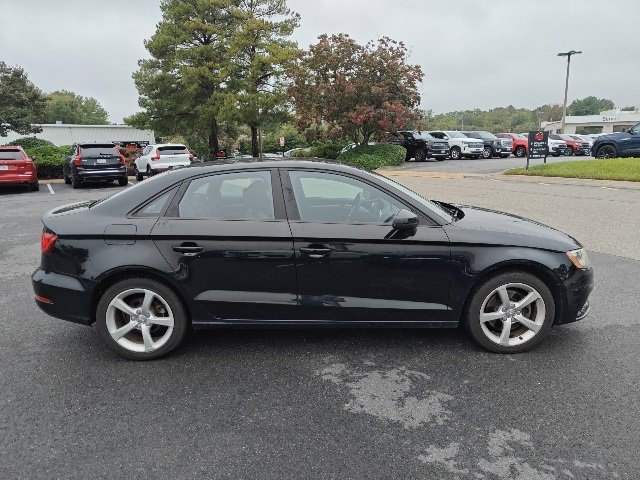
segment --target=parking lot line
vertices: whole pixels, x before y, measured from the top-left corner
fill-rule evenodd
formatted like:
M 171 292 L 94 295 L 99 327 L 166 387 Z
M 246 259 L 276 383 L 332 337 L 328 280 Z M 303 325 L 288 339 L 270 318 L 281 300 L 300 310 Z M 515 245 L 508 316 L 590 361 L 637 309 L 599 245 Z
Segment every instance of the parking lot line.
M 51 195 L 55 194 L 55 193 L 50 183 L 47 183 L 47 186 L 49 190 Z

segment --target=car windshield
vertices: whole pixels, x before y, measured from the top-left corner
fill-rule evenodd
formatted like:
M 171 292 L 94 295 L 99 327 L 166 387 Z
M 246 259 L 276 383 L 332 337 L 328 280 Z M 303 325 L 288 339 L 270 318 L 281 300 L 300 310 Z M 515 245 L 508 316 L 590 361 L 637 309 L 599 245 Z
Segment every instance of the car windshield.
M 83 144 L 78 146 L 81 148 L 81 155 L 85 157 L 99 156 L 118 155 L 118 152 L 113 144 Z
M 550 134 L 549 137 L 550 139 L 557 140 L 563 140 L 559 135 L 555 134 Z
M 489 132 L 483 131 L 471 131 L 473 132 L 469 132 L 465 133 L 470 137 L 475 138 L 487 139 L 491 139 L 492 140 L 497 138 L 497 137 Z
M 454 219 L 451 214 L 446 211 L 434 202 L 425 198 L 397 182 L 386 177 L 376 173 L 372 173 L 377 179 L 390 186 L 400 191 L 408 196 L 418 203 L 437 215 L 449 222 L 450 224 Z
M 456 131 L 447 131 L 446 134 L 447 135 L 451 138 L 468 138 L 467 136 L 460 132 Z
M 425 140 L 435 140 L 435 138 L 428 133 L 427 132 L 423 132 L 417 131 L 418 132 L 413 131 L 415 132 L 411 132 L 415 138 L 417 138 Z
M 23 156 L 22 152 L 18 149 L 0 149 L 0 160 L 22 160 Z

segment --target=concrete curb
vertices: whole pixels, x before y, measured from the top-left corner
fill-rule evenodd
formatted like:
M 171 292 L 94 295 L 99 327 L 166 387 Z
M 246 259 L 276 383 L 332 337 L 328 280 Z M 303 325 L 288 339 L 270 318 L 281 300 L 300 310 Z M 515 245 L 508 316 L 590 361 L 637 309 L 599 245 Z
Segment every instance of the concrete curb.
M 499 178 L 503 181 L 511 180 L 515 182 L 530 183 L 542 183 L 587 186 L 592 186 L 625 189 L 640 190 L 640 182 L 610 180 L 590 179 L 583 179 L 571 177 L 556 177 L 544 176 L 522 175 L 507 175 L 503 173 L 494 175 L 487 175 L 495 178 Z

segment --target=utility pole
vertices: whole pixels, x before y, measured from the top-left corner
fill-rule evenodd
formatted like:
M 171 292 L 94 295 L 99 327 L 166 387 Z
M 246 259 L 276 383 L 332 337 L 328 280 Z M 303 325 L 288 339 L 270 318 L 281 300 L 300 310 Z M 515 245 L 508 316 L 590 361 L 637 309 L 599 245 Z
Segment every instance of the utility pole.
M 564 98 L 563 109 L 563 113 L 561 125 L 561 131 L 564 135 L 566 117 L 568 90 L 569 79 L 570 65 L 571 56 L 583 53 L 581 51 L 570 50 L 572 51 L 559 53 L 556 55 L 562 57 L 567 57 L 567 64 L 566 77 Z

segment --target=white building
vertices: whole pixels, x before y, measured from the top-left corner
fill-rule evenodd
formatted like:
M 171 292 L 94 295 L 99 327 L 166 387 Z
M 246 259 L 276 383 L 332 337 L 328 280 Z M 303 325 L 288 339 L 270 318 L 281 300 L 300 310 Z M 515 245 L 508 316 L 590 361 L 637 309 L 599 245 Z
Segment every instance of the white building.
M 640 111 L 624 111 L 617 109 L 602 112 L 598 115 L 574 116 L 566 116 L 564 133 L 571 134 L 586 134 L 607 133 L 620 132 L 625 130 L 640 122 Z M 541 127 L 546 131 L 554 133 L 561 133 L 561 120 L 550 122 L 542 122 Z
M 57 123 L 55 124 L 44 124 L 38 125 L 43 129 L 40 133 L 24 135 L 13 132 L 9 132 L 7 137 L 0 137 L 0 144 L 5 144 L 22 137 L 31 136 L 49 141 L 57 146 L 72 145 L 73 143 L 88 142 L 102 142 L 133 143 L 144 142 L 152 144 L 155 143 L 155 136 L 153 130 L 141 130 L 125 125 L 77 125 Z

